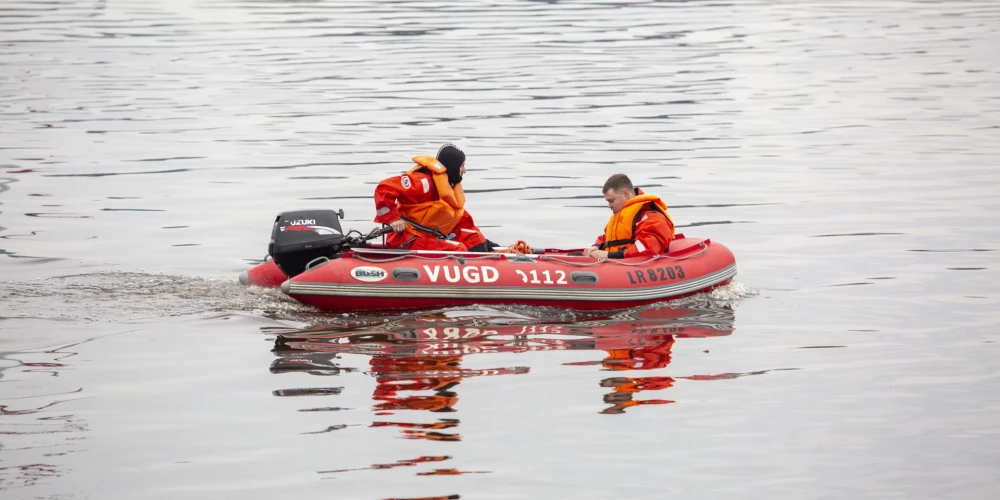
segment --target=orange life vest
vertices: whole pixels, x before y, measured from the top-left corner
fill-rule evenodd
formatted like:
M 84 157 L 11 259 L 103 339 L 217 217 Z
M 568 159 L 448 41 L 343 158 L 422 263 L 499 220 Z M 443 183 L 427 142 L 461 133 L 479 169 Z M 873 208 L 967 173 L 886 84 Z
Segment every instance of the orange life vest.
M 667 213 L 667 206 L 658 196 L 650 194 L 643 194 L 640 190 L 639 194 L 629 199 L 618 213 L 612 215 L 605 229 L 605 242 L 602 249 L 612 252 L 625 248 L 635 242 L 634 232 L 642 211 L 648 207 L 663 214 L 670 223 L 671 229 L 673 225 L 672 220 Z M 670 234 L 671 240 L 674 235 Z
M 465 198 L 461 183 L 452 186 L 449 182 L 446 168 L 435 158 L 428 156 L 417 156 L 412 159 L 418 164 L 406 173 L 411 174 L 421 170 L 426 170 L 430 172 L 439 198 L 433 201 L 415 204 L 398 204 L 397 208 L 399 213 L 407 221 L 407 231 L 418 236 L 428 234 L 414 226 L 416 224 L 448 235 L 457 224 L 464 213 Z

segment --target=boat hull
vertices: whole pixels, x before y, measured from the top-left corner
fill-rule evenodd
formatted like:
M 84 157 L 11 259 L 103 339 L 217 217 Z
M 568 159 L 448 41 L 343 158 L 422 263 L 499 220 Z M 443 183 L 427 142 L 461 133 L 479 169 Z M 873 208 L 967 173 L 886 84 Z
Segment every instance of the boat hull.
M 374 249 L 355 249 L 283 282 L 280 287 L 283 292 L 301 302 L 326 311 L 347 312 L 424 309 L 461 306 L 517 304 L 587 310 L 604 310 L 639 306 L 704 292 L 729 283 L 736 274 L 735 258 L 730 250 L 721 244 L 697 238 L 680 238 L 671 244 L 671 253 L 650 257 L 602 260 L 572 255 L 566 251 L 550 250 L 541 255 L 421 252 Z M 284 276 L 273 263 L 265 263 L 245 273 L 245 283 L 272 286 Z

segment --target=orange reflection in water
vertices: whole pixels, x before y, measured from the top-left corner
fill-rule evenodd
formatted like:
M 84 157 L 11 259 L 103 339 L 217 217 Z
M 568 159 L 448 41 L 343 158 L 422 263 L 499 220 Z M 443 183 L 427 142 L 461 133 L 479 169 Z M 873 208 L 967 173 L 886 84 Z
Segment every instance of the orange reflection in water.
M 340 473 L 354 471 L 369 470 L 390 469 L 400 467 L 406 467 L 415 466 L 419 464 L 431 462 L 439 462 L 449 460 L 451 456 L 423 456 L 413 459 L 407 459 L 399 460 L 393 463 L 385 464 L 373 464 L 368 467 L 319 471 L 320 474 L 333 473 Z
M 371 372 L 376 380 L 376 387 L 373 392 L 373 400 L 377 401 L 373 408 L 380 415 L 392 415 L 395 411 L 414 410 L 438 413 L 454 412 L 459 399 L 456 388 L 464 378 L 478 376 L 490 376 L 528 373 L 528 369 L 523 367 L 480 370 L 465 369 L 460 366 L 462 356 L 446 355 L 442 356 L 424 355 L 409 356 L 375 355 L 370 360 Z M 400 427 L 403 437 L 409 439 L 424 439 L 436 441 L 461 441 L 460 434 L 441 431 L 459 426 L 459 419 L 442 419 L 435 423 L 387 422 L 374 422 L 371 427 Z M 433 394 L 408 394 L 414 392 L 428 392 Z
M 461 498 L 460 495 L 455 494 L 455 495 L 440 496 L 430 497 L 423 497 L 401 498 L 395 497 L 383 499 L 384 500 L 457 500 Z
M 489 473 L 489 471 L 460 471 L 457 469 L 451 468 L 453 469 L 435 469 L 434 471 L 417 473 L 418 476 L 436 476 L 455 475 L 472 474 L 476 474 Z
M 440 312 L 400 317 L 380 324 L 369 324 L 359 328 L 348 328 L 325 325 L 283 333 L 279 337 L 278 346 L 296 351 L 370 355 L 371 373 L 378 383 L 373 395 L 377 414 L 388 415 L 405 410 L 420 410 L 438 413 L 454 412 L 459 399 L 456 388 L 466 377 L 528 373 L 528 367 L 469 370 L 460 367 L 464 356 L 475 354 L 588 350 L 605 351 L 604 359 L 564 364 L 570 366 L 598 366 L 605 371 L 663 370 L 671 363 L 672 348 L 677 338 L 726 336 L 733 332 L 734 313 L 729 307 L 692 307 L 655 307 L 625 311 L 605 318 L 556 324 L 524 324 L 501 312 L 463 315 L 461 311 Z M 600 411 L 606 414 L 622 413 L 629 407 L 674 402 L 663 398 L 640 400 L 635 396 L 642 391 L 667 389 L 679 378 L 698 380 L 723 378 L 727 375 L 695 375 L 691 377 L 615 377 L 603 380 L 600 385 L 614 390 L 603 398 L 611 406 Z M 404 437 L 412 439 L 461 440 L 459 435 L 413 424 L 400 424 Z
M 458 366 L 461 357 L 440 357 L 395 358 L 390 356 L 373 356 L 370 363 L 377 385 L 374 391 L 373 399 L 380 402 L 373 408 L 378 411 L 407 410 L 421 410 L 435 412 L 453 412 L 458 400 L 457 394 L 450 390 L 462 380 L 461 376 L 450 368 Z M 406 391 L 434 391 L 433 395 L 426 396 L 414 395 L 399 395 Z
M 693 308 L 653 308 L 626 311 L 609 317 L 565 323 L 529 323 L 522 315 L 476 311 L 449 311 L 400 317 L 380 322 L 363 318 L 350 318 L 364 325 L 317 325 L 310 328 L 279 332 L 274 349 L 279 358 L 271 366 L 272 373 L 304 372 L 319 376 L 336 376 L 360 370 L 339 366 L 340 355 L 368 356 L 368 372 L 375 380 L 372 409 L 378 417 L 400 416 L 401 422 L 389 418 L 372 421 L 369 428 L 395 428 L 403 439 L 449 442 L 461 441 L 460 420 L 452 415 L 459 411 L 461 383 L 472 377 L 529 374 L 529 367 L 467 369 L 461 365 L 468 355 L 557 351 L 604 351 L 601 359 L 568 363 L 564 366 L 592 366 L 618 375 L 600 380 L 600 386 L 610 391 L 603 394 L 602 414 L 622 414 L 634 407 L 674 403 L 670 398 L 642 396 L 640 392 L 669 390 L 679 379 L 710 380 L 736 377 L 744 374 L 669 376 L 653 372 L 641 377 L 624 376 L 626 372 L 664 370 L 671 363 L 673 346 L 678 339 L 725 336 L 733 333 L 734 311 L 721 307 Z M 421 463 L 446 460 L 450 457 L 429 456 L 358 468 L 320 471 L 324 474 L 414 466 Z M 491 472 L 453 468 L 439 468 L 417 472 L 418 476 L 444 476 Z M 294 389 L 274 392 L 281 395 L 316 394 L 317 389 Z M 419 421 L 419 415 L 444 414 L 430 420 Z M 334 394 L 340 387 L 326 387 L 321 394 Z M 308 411 L 334 411 L 340 407 L 323 407 Z

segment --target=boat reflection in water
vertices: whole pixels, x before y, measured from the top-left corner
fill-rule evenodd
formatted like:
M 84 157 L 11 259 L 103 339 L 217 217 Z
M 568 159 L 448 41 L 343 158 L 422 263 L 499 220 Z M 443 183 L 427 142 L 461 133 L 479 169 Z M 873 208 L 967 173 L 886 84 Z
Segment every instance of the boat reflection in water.
M 461 367 L 464 356 L 494 353 L 587 350 L 605 351 L 605 359 L 565 364 L 571 366 L 593 366 L 610 371 L 652 370 L 665 368 L 670 362 L 673 343 L 682 338 L 727 336 L 733 332 L 734 312 L 730 307 L 700 304 L 683 307 L 653 307 L 628 310 L 609 316 L 570 322 L 565 318 L 496 310 L 450 310 L 398 317 L 375 325 L 318 325 L 308 328 L 278 332 L 274 351 L 277 357 L 271 367 L 272 372 L 302 371 L 318 375 L 330 375 L 354 369 L 338 366 L 338 354 L 370 355 L 370 373 L 377 382 L 373 397 L 375 415 L 390 415 L 397 411 L 418 410 L 444 414 L 454 412 L 459 399 L 456 389 L 462 380 L 471 377 L 528 374 L 529 368 L 523 366 L 471 369 Z M 730 378 L 739 374 L 721 374 L 684 377 L 609 377 L 601 381 L 601 386 L 612 389 L 603 399 L 609 406 L 600 413 L 618 414 L 633 406 L 671 403 L 665 399 L 636 400 L 638 392 L 668 389 L 677 378 L 695 379 Z M 373 422 L 372 427 L 398 427 L 406 438 L 457 442 L 462 437 L 455 431 L 460 421 L 442 416 L 432 423 Z

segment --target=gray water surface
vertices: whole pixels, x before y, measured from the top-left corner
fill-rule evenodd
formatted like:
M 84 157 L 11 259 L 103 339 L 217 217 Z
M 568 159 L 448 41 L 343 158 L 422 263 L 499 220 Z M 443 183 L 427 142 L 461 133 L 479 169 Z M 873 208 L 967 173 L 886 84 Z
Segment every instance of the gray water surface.
M 390 1 L 10 1 L 0 9 L 0 495 L 12 498 L 911 498 L 993 499 L 1000 493 L 1000 286 L 1000 58 L 1000 5 L 992 1 Z M 343 207 L 348 228 L 372 228 L 374 184 L 409 168 L 411 156 L 434 153 L 446 141 L 466 150 L 468 209 L 491 240 L 547 247 L 586 246 L 602 229 L 609 214 L 599 188 L 616 171 L 666 200 L 679 231 L 732 248 L 740 270 L 736 283 L 714 293 L 656 307 L 594 315 L 513 306 L 366 316 L 329 316 L 264 289 L 239 286 L 235 277 L 265 256 L 271 222 L 278 211 Z M 444 329 L 489 331 L 452 343 Z M 414 339 L 429 328 L 446 341 Z

